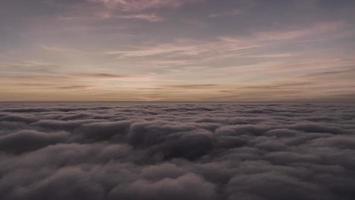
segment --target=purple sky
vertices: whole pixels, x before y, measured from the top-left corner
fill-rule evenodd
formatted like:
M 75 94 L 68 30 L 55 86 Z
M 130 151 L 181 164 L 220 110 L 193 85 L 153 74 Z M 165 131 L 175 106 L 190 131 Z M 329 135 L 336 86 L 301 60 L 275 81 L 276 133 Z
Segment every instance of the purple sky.
M 316 101 L 351 101 L 355 99 L 355 1 L 349 0 L 181 0 L 1 0 L 0 8 L 0 101 Z

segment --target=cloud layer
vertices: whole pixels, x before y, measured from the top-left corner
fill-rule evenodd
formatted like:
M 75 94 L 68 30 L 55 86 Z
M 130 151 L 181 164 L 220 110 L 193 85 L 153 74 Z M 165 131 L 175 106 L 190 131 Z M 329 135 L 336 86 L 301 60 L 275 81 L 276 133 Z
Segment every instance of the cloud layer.
M 112 200 L 116 199 L 137 200 L 183 199 L 190 200 L 281 200 L 285 199 L 298 200 L 350 200 L 355 198 L 355 159 L 355 107 L 348 105 L 269 104 L 95 104 L 1 104 L 0 112 L 0 195 L 3 200 L 38 200 L 42 199 L 53 200 L 65 199 L 70 200 L 84 199 L 89 200 Z

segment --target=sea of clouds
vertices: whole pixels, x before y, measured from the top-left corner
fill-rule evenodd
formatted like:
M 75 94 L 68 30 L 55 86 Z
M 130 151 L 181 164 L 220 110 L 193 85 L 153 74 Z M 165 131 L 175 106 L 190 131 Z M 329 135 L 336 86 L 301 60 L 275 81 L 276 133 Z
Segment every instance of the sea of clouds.
M 0 104 L 0 200 L 287 200 L 355 200 L 355 105 L 275 104 L 75 104 L 4 104 Z

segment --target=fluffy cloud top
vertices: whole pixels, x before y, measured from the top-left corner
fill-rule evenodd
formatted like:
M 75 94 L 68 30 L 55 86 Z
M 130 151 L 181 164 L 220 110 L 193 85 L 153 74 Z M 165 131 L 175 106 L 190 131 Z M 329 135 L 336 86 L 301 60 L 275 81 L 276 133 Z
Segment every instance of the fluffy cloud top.
M 0 197 L 5 200 L 18 200 L 22 199 L 35 200 L 45 199 L 52 200 L 66 199 L 111 200 L 117 199 L 138 200 L 182 199 L 193 200 L 282 200 L 286 199 L 297 200 L 352 200 L 355 196 L 355 158 L 355 107 L 348 105 L 324 105 L 320 106 L 301 104 L 179 104 L 42 104 L 23 105 L 17 104 L 1 104 L 0 110 Z

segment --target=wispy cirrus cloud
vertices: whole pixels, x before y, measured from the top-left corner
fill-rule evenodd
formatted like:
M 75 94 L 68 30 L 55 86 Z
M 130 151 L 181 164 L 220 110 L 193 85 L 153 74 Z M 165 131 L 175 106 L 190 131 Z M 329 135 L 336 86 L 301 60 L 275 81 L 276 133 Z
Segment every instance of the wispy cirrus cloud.
M 116 74 L 110 73 L 79 73 L 81 74 L 76 74 L 76 76 L 82 77 L 86 77 L 101 78 L 126 78 L 130 76 Z
M 59 20 L 64 21 L 87 21 L 108 20 L 134 20 L 138 21 L 155 22 L 161 22 L 165 20 L 165 18 L 157 14 L 153 13 L 132 14 L 123 14 L 125 15 L 120 14 L 116 14 L 109 11 L 100 11 L 96 13 L 95 12 L 94 16 L 79 15 L 77 16 L 62 16 L 58 18 Z
M 116 50 L 110 50 L 105 52 L 106 55 L 113 56 L 119 59 L 161 57 L 175 57 L 183 60 L 187 58 L 191 59 L 195 58 L 201 60 L 202 55 L 206 61 L 207 60 L 219 57 L 224 57 L 240 55 L 251 58 L 277 59 L 278 58 L 289 58 L 295 55 L 295 53 L 283 52 L 270 53 L 268 54 L 262 53 L 262 54 L 253 52 L 253 50 L 264 48 L 271 48 L 277 45 L 282 45 L 291 42 L 301 42 L 316 39 L 326 39 L 342 31 L 346 25 L 343 21 L 332 21 L 328 22 L 321 22 L 307 26 L 292 28 L 287 28 L 273 32 L 263 31 L 255 32 L 246 36 L 233 35 L 235 36 L 222 36 L 209 41 L 199 40 L 178 40 L 168 43 L 148 43 L 146 44 L 133 46 L 129 48 Z M 249 53 L 245 54 L 246 51 L 250 51 Z
M 204 42 L 206 41 L 189 40 L 185 40 L 177 41 L 170 43 L 156 44 L 152 44 L 144 46 L 132 47 L 131 49 L 121 50 L 113 50 L 105 52 L 105 54 L 113 56 L 122 57 L 145 57 L 154 56 L 169 55 L 173 54 L 175 56 L 197 56 L 202 54 L 211 53 L 213 50 L 215 53 L 229 51 L 236 51 L 250 49 L 254 48 L 259 47 L 259 45 L 248 41 L 238 40 L 229 40 L 222 38 L 214 41 Z
M 165 88 L 178 89 L 208 89 L 215 88 L 219 86 L 218 84 L 180 84 L 178 85 L 168 85 L 164 86 Z
M 310 37 L 318 37 L 319 35 L 333 33 L 343 29 L 346 26 L 345 22 L 341 21 L 331 21 L 327 22 L 320 22 L 306 27 L 294 28 L 290 28 L 290 30 L 278 31 L 265 31 L 257 33 L 254 36 L 257 40 L 266 41 L 291 40 L 300 39 Z
M 127 12 L 134 12 L 152 9 L 169 8 L 174 8 L 182 6 L 184 4 L 190 3 L 198 1 L 199 0 L 89 0 L 89 2 L 100 3 L 104 5 L 109 9 L 115 9 Z
M 243 11 L 239 9 L 234 9 L 230 11 L 226 11 L 217 13 L 213 13 L 208 15 L 209 18 L 215 18 L 226 17 L 230 17 L 240 15 L 244 12 Z
M 117 18 L 122 19 L 141 20 L 151 22 L 159 22 L 164 21 L 164 18 L 156 14 L 136 14 L 134 15 L 126 15 L 116 16 Z

